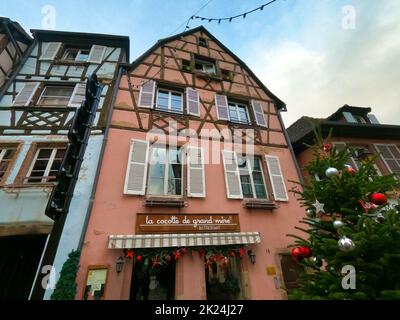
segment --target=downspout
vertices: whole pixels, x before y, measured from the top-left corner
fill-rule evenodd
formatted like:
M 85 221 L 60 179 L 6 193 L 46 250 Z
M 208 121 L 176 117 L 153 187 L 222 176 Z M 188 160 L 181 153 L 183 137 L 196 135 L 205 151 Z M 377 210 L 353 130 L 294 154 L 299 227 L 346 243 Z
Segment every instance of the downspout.
M 108 138 L 109 129 L 113 112 L 115 100 L 117 95 L 123 67 L 119 65 L 119 69 L 117 77 L 115 81 L 112 97 L 110 104 L 110 107 L 108 111 L 105 130 L 104 135 L 102 146 L 100 152 L 98 165 L 96 171 L 95 178 L 92 189 L 90 197 L 90 201 L 87 209 L 84 224 L 82 230 L 81 236 L 78 245 L 78 250 L 81 251 L 82 249 L 90 216 L 95 198 L 97 186 L 98 185 L 99 177 L 102 165 L 103 159 L 104 154 Z
M 299 177 L 299 181 L 303 186 L 304 184 L 304 180 L 296 157 L 286 129 L 283 122 L 281 115 L 279 110 L 278 109 L 277 115 L 282 128 L 284 129 L 284 132 L 285 138 L 289 147 L 290 152 L 292 156 L 295 166 L 297 172 Z

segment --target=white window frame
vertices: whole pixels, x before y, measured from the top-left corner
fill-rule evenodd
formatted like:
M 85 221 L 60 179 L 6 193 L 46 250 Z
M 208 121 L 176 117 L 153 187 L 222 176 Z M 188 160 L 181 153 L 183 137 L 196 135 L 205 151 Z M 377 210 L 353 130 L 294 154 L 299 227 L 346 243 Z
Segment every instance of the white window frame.
M 66 48 L 63 54 L 62 59 L 62 60 L 67 61 L 73 61 L 86 62 L 89 57 L 90 51 L 90 49 L 86 49 L 72 48 Z M 74 60 L 70 60 L 66 59 L 66 57 L 67 53 L 71 50 L 78 50 L 78 52 Z M 88 52 L 86 60 L 77 60 L 77 57 L 82 53 L 80 52 L 84 50 Z
M 230 120 L 230 122 L 241 124 L 251 124 L 249 115 L 248 106 L 244 104 L 230 101 L 228 101 L 228 112 Z M 239 120 L 239 121 L 232 120 L 232 118 L 230 114 L 230 105 L 234 105 L 235 107 L 237 118 L 241 118 L 239 116 L 239 110 L 238 112 L 239 106 L 245 107 L 245 109 L 247 117 L 247 122 L 243 122 Z
M 46 85 L 43 88 L 39 98 L 36 103 L 35 105 L 37 106 L 46 107 L 65 107 L 69 105 L 69 102 L 74 93 L 74 87 L 68 86 L 47 85 Z M 65 88 L 69 88 L 73 89 L 70 96 L 69 96 L 68 100 L 65 105 L 44 105 L 40 104 L 41 98 L 42 100 L 43 95 L 47 88 L 49 88 L 50 87 L 56 87 L 60 88 L 61 87 Z M 57 98 L 61 96 L 46 96 L 49 97 L 53 97 Z
M 184 182 L 183 171 L 183 162 L 182 155 L 183 157 L 183 152 L 182 148 L 178 148 L 176 145 L 176 150 L 180 150 L 181 154 L 181 187 L 180 194 L 168 194 L 168 186 L 169 166 L 170 162 L 169 161 L 169 149 L 175 146 L 171 146 L 165 145 L 167 146 L 151 146 L 149 156 L 150 154 L 149 164 L 148 175 L 146 187 L 146 195 L 150 196 L 159 197 L 179 197 L 179 198 L 183 197 L 183 186 Z M 153 194 L 149 193 L 149 185 L 151 178 L 152 169 L 151 167 L 153 159 L 153 153 L 155 149 L 160 149 L 163 148 L 166 150 L 166 155 L 164 164 L 164 177 L 163 194 Z
M 156 104 L 155 109 L 159 111 L 166 111 L 181 114 L 183 113 L 183 93 L 178 91 L 161 88 L 157 88 L 157 92 L 156 93 L 157 95 L 156 100 Z M 168 92 L 168 109 L 159 108 L 158 105 L 159 97 L 159 93 L 160 89 L 162 91 Z M 180 112 L 176 111 L 177 110 L 172 110 L 172 93 L 179 94 L 181 98 L 181 108 Z
M 216 74 L 216 69 L 217 71 L 216 65 L 215 63 L 201 59 L 202 58 L 195 58 L 195 69 L 199 71 L 201 71 L 208 74 Z M 206 70 L 205 69 L 205 65 L 207 64 L 212 65 L 213 67 L 213 72 L 209 72 Z M 196 67 L 196 64 L 201 64 L 202 66 L 202 68 L 201 69 L 197 69 Z
M 266 181 L 264 173 L 263 162 L 261 157 L 255 155 L 251 156 L 247 155 L 243 156 L 243 155 L 237 153 L 237 158 L 238 160 L 240 156 L 246 158 L 246 169 L 248 166 L 249 177 L 250 175 L 251 186 L 253 194 L 253 198 L 248 198 L 244 196 L 242 184 L 240 177 L 240 173 L 241 169 L 239 166 L 239 162 L 238 164 L 239 172 L 240 185 L 242 190 L 243 198 L 246 199 L 254 199 L 269 200 L 268 187 L 267 189 Z M 258 160 L 260 164 L 261 173 L 264 187 L 265 189 L 266 197 L 264 198 L 257 198 L 256 193 L 253 176 L 252 175 L 253 173 L 253 169 L 250 164 L 251 164 L 251 157 Z
M 49 173 L 53 164 L 57 151 L 61 149 L 66 149 L 63 147 L 52 147 L 54 148 L 44 146 L 42 147 L 37 148 L 35 155 L 31 163 L 28 171 L 26 177 L 26 183 L 42 183 L 47 182 Z M 36 181 L 32 182 L 28 182 L 29 178 L 31 178 L 31 174 L 38 157 L 39 153 L 41 149 L 52 149 L 52 152 L 48 160 L 44 174 L 43 178 L 39 181 L 39 178 L 37 182 Z

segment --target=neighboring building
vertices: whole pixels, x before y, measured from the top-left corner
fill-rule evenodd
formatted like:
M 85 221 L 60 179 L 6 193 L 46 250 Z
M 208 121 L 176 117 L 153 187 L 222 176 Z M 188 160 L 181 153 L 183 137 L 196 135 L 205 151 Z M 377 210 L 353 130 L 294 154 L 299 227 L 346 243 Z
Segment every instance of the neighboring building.
M 8 18 L 0 17 L 0 92 L 1 92 L 7 81 L 19 65 L 27 49 L 30 45 L 32 43 L 32 39 L 23 29 L 17 22 L 12 21 Z
M 293 148 L 300 166 L 303 170 L 304 177 L 307 178 L 307 173 L 303 168 L 313 157 L 313 152 L 305 144 L 312 145 L 315 137 L 314 130 L 321 132 L 326 142 L 330 142 L 338 149 L 342 148 L 346 145 L 350 147 L 352 151 L 350 163 L 357 171 L 360 165 L 360 157 L 377 155 L 375 166 L 379 174 L 384 174 L 395 173 L 400 179 L 400 126 L 380 124 L 376 116 L 370 113 L 372 108 L 358 107 L 345 105 L 325 119 L 319 119 L 307 117 L 302 117 L 291 125 L 287 130 L 292 143 Z M 329 132 L 331 132 L 331 136 L 328 141 Z
M 271 93 L 242 61 L 203 27 L 199 27 L 159 41 L 130 65 L 125 65 L 113 108 L 111 122 L 94 201 L 83 246 L 77 280 L 78 286 L 77 299 L 210 299 L 224 297 L 234 299 L 285 299 L 283 272 L 280 261 L 287 261 L 288 245 L 293 240 L 287 236 L 305 213 L 290 190 L 295 185 L 288 180 L 299 181 L 300 177 L 280 115 L 285 109 L 284 103 Z M 229 264 L 224 257 L 215 256 L 215 261 L 203 261 L 202 249 L 220 251 L 231 258 Z M 224 289 L 236 279 L 240 288 L 228 296 Z M 152 268 L 159 258 L 169 264 Z M 237 252 L 226 252 L 227 245 L 234 245 Z M 128 259 L 131 248 L 136 255 L 134 259 Z M 179 249 L 178 256 L 168 254 Z M 233 152 L 231 140 L 233 135 L 235 144 Z M 186 251 L 186 257 L 178 259 Z M 287 279 L 292 287 L 292 279 Z
M 112 98 L 113 86 L 119 70 L 118 66 L 119 62 L 126 62 L 129 56 L 129 38 L 120 36 L 38 30 L 31 30 L 34 40 L 28 51 L 20 69 L 11 80 L 0 100 L 0 202 L 2 207 L 0 217 L 0 299 L 28 299 L 42 253 L 53 223 L 45 214 L 45 208 L 56 179 L 55 175 L 62 160 L 68 140 L 66 135 L 76 109 L 84 99 L 86 78 L 95 71 L 104 87 L 92 132 L 90 137 L 70 208 L 54 263 L 57 276 L 70 251 L 79 247 L 82 233 L 85 227 L 92 191 Z M 50 290 L 46 294 L 46 299 L 51 294 Z

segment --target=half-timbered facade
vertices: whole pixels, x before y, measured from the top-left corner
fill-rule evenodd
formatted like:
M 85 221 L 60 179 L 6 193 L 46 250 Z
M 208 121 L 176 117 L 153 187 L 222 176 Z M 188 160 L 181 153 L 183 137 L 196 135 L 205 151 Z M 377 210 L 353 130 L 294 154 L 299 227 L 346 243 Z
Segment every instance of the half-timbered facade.
M 37 30 L 31 30 L 34 40 L 28 49 L 21 66 L 9 83 L 0 99 L 0 202 L 2 207 L 0 217 L 0 241 L 3 252 L 0 259 L 1 273 L 0 298 L 28 298 L 42 252 L 45 247 L 47 237 L 52 227 L 52 221 L 45 214 L 46 205 L 56 179 L 56 174 L 64 155 L 68 140 L 66 136 L 76 109 L 84 99 L 86 78 L 95 72 L 104 87 L 85 155 L 53 266 L 57 277 L 70 251 L 78 247 L 89 209 L 90 197 L 103 142 L 105 128 L 113 94 L 113 86 L 119 70 L 119 63 L 126 62 L 129 56 L 129 37 L 94 34 Z M 50 295 L 50 289 L 46 296 Z
M 15 72 L 19 65 L 26 51 L 32 42 L 32 38 L 28 35 L 18 23 L 7 18 L 0 17 L 0 92 L 10 78 L 13 72 Z
M 286 248 L 290 240 L 286 237 L 303 213 L 293 194 L 288 191 L 293 187 L 290 180 L 299 181 L 299 175 L 280 115 L 286 105 L 268 90 L 265 86 L 243 62 L 202 26 L 171 37 L 160 40 L 130 65 L 124 65 L 114 105 L 94 203 L 81 253 L 77 299 L 214 299 L 220 297 L 232 299 L 281 299 L 285 297 L 281 262 L 288 252 Z M 225 286 L 234 283 L 231 293 Z

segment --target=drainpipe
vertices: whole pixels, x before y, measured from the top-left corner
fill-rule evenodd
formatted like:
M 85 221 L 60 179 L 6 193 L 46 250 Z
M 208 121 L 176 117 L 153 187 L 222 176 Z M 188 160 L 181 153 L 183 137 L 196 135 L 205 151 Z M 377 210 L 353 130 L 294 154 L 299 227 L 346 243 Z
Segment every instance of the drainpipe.
M 117 77 L 115 81 L 112 98 L 110 103 L 110 107 L 108 111 L 103 141 L 99 157 L 99 160 L 91 193 L 90 200 L 86 213 L 85 219 L 79 243 L 77 249 L 81 252 L 83 245 L 90 216 L 95 198 L 99 177 L 102 165 L 103 159 L 104 154 L 108 138 L 109 129 L 111 121 L 112 116 L 112 112 L 114 108 L 114 105 L 121 77 L 123 67 L 119 65 L 119 69 Z
M 291 143 L 285 127 L 279 110 L 278 109 L 277 115 L 282 128 L 284 129 L 284 132 L 285 138 L 289 147 L 290 152 L 292 156 L 295 166 L 297 172 L 299 177 L 299 182 L 302 184 L 304 184 L 304 180 L 299 166 Z

